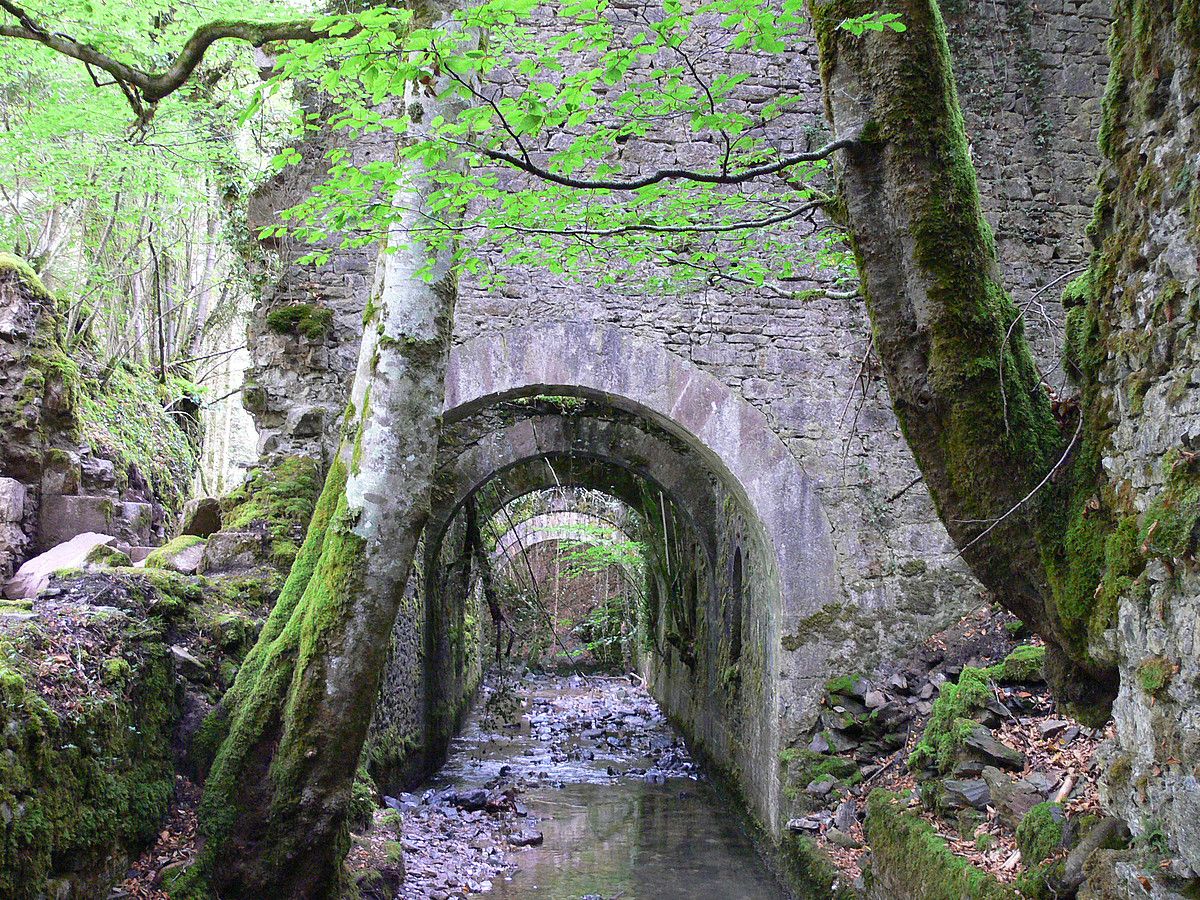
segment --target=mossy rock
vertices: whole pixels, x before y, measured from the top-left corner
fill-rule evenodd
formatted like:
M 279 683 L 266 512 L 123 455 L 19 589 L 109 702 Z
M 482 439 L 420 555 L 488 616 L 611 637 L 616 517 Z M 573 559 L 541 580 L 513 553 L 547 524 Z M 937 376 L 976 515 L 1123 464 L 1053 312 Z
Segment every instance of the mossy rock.
M 1022 860 L 1027 867 L 1041 863 L 1063 847 L 1066 830 L 1066 815 L 1058 803 L 1042 802 L 1031 808 L 1021 820 L 1017 828 L 1016 837 Z
M 1138 666 L 1136 672 L 1137 683 L 1143 691 L 1153 697 L 1159 697 L 1164 694 L 1178 668 L 1172 661 L 1162 656 L 1152 656 L 1142 661 Z
M 196 572 L 202 553 L 202 549 L 206 542 L 205 538 L 192 535 L 181 535 L 152 551 L 145 560 L 145 567 L 149 569 L 165 569 L 190 574 Z
M 268 467 L 257 468 L 251 471 L 243 485 L 222 499 L 222 530 L 229 532 L 264 530 L 270 540 L 269 561 L 281 570 L 287 570 L 294 561 L 323 485 L 321 466 L 318 461 L 306 456 L 289 456 Z
M 114 615 L 103 620 L 113 632 L 106 641 L 122 654 L 96 662 L 102 687 L 96 686 L 69 707 L 55 709 L 41 691 L 52 675 L 31 672 L 22 654 L 37 655 L 22 640 L 36 641 L 36 634 L 10 633 L 0 644 L 0 706 L 6 711 L 0 758 L 0 807 L 8 826 L 0 830 L 0 896 L 22 900 L 47 895 L 51 879 L 70 871 L 71 878 L 100 884 L 114 855 L 134 856 L 157 834 L 175 786 L 171 742 L 174 720 L 174 688 L 162 635 L 141 623 Z
M 943 774 L 949 772 L 959 749 L 978 725 L 977 719 L 992 696 L 989 670 L 967 667 L 962 672 L 957 683 L 947 682 L 942 685 L 923 735 L 909 758 L 909 764 L 914 768 L 931 768 Z
M 1016 648 L 1000 663 L 985 670 L 993 679 L 999 682 L 1013 684 L 1022 684 L 1039 683 L 1045 681 L 1043 672 L 1046 656 L 1046 650 L 1044 646 L 1023 645 Z
M 88 554 L 85 561 L 88 565 L 104 566 L 113 568 L 130 567 L 132 563 L 128 554 L 107 544 L 100 544 L 93 548 Z
M 877 788 L 868 798 L 864 834 L 871 851 L 872 868 L 865 874 L 877 897 L 885 895 L 923 900 L 1018 900 L 1018 893 L 954 854 L 929 823 L 908 811 L 902 797 Z

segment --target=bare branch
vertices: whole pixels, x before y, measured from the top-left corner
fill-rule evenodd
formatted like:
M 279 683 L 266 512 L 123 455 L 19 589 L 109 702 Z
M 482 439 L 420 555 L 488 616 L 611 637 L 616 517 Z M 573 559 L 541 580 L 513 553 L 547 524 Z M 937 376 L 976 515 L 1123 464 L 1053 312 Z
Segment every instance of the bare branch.
M 960 548 L 959 554 L 963 555 L 971 547 L 989 534 L 1010 516 L 1023 506 L 1048 483 L 1067 460 L 1080 434 L 1083 424 L 1083 415 L 1080 414 L 1075 432 L 1070 442 L 1060 458 L 1038 484 L 1025 496 L 999 517 L 991 521 L 989 526 Z M 959 520 L 965 522 L 974 520 Z

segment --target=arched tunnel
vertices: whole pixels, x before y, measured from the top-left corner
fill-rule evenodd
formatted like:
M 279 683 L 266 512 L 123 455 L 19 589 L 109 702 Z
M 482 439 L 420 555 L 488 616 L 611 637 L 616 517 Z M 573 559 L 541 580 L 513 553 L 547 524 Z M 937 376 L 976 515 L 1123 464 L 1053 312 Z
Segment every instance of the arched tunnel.
M 823 650 L 780 640 L 831 598 L 833 556 L 826 522 L 803 470 L 755 409 L 718 382 L 667 351 L 641 343 L 616 330 L 575 323 L 482 337 L 457 348 L 453 354 L 430 514 L 409 595 L 401 617 L 369 748 L 375 775 L 384 785 L 397 786 L 437 763 L 479 681 L 487 656 L 483 633 L 487 612 L 472 592 L 472 549 L 468 542 L 468 507 L 477 522 L 488 522 L 514 500 L 535 492 L 572 487 L 602 492 L 634 511 L 647 559 L 647 650 L 638 661 L 652 693 L 702 757 L 741 793 L 756 818 L 774 829 L 781 823 L 778 752 L 814 711 L 816 689 L 822 681 Z

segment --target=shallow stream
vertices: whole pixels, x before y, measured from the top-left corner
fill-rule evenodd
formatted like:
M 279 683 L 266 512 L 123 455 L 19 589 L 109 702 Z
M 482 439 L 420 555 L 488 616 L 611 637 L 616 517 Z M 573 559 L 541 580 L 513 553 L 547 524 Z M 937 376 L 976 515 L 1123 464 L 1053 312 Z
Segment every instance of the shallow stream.
M 462 791 L 508 784 L 516 785 L 526 835 L 541 834 L 541 844 L 511 852 L 506 873 L 493 879 L 490 896 L 507 900 L 671 900 L 780 900 L 788 896 L 776 882 L 735 813 L 724 804 L 693 763 L 683 742 L 646 691 L 624 679 L 528 677 L 519 682 L 515 704 L 479 703 L 451 748 L 449 758 L 431 788 Z

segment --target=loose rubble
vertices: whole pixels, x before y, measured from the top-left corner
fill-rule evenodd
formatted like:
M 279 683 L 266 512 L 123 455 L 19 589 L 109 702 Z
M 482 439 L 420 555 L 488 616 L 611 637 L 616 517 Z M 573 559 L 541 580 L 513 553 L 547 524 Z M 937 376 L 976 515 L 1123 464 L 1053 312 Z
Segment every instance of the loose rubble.
M 911 812 L 928 822 L 955 854 L 1004 883 L 1014 884 L 1023 872 L 1016 833 L 1023 818 L 1039 804 L 1057 803 L 1068 818 L 1099 815 L 1095 750 L 1105 735 L 1083 728 L 1057 709 L 1041 679 L 1034 645 L 1018 643 L 1019 624 L 1005 614 L 985 609 L 933 639 L 894 671 L 831 680 L 818 731 L 803 748 L 784 756 L 794 781 L 798 814 L 787 823 L 788 830 L 813 837 L 847 879 L 861 886 L 863 870 L 870 858 L 862 823 L 868 794 L 877 787 L 902 795 Z M 985 670 L 991 694 L 974 715 L 978 723 L 959 736 L 945 772 L 920 768 L 921 753 L 917 751 L 944 685 L 954 689 L 966 670 Z M 1055 851 L 1056 858 L 1067 856 L 1065 847 Z

